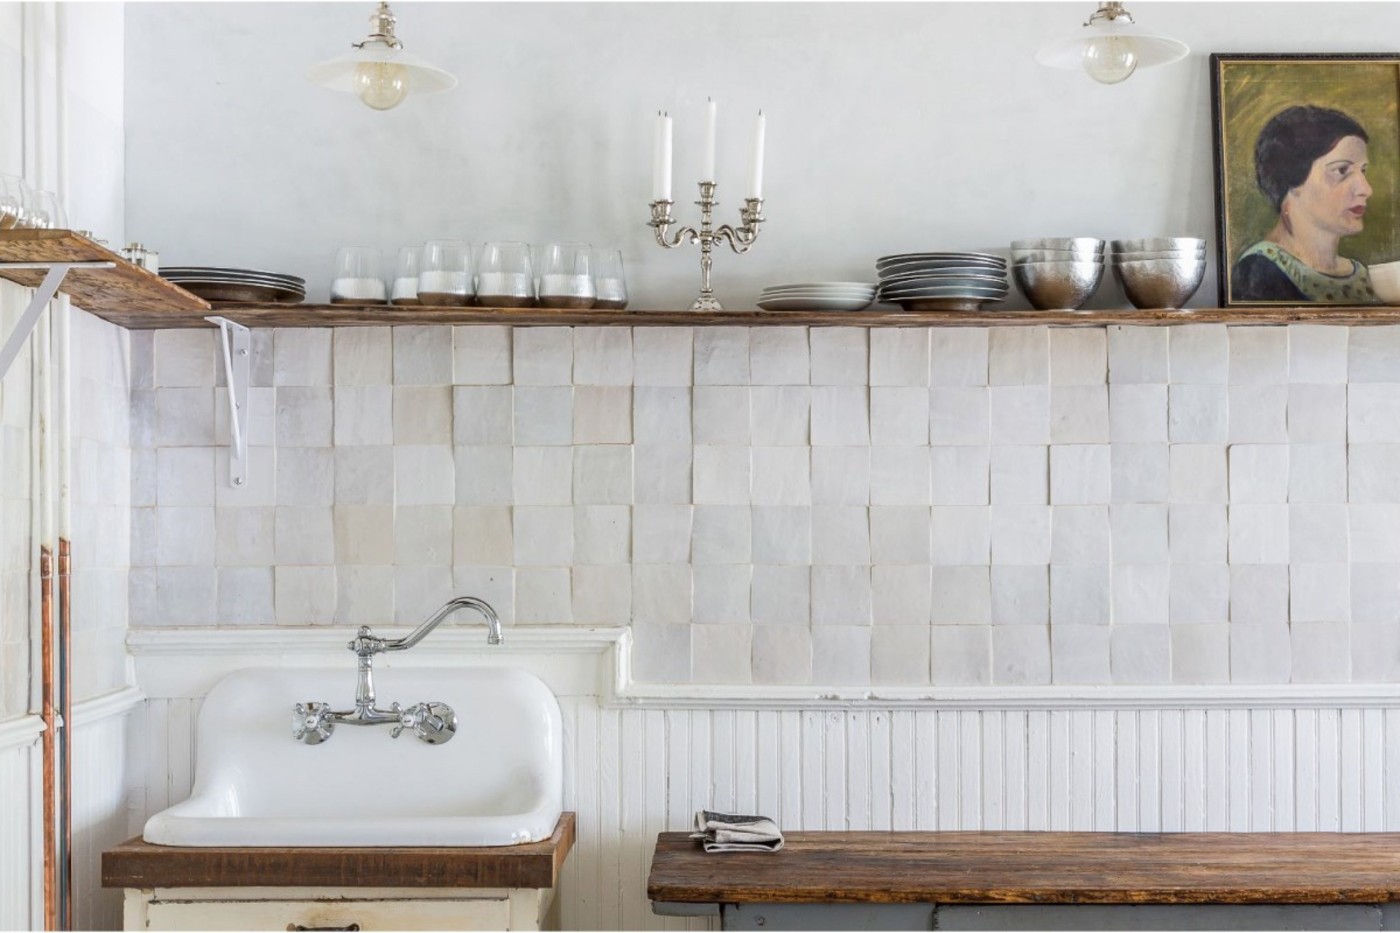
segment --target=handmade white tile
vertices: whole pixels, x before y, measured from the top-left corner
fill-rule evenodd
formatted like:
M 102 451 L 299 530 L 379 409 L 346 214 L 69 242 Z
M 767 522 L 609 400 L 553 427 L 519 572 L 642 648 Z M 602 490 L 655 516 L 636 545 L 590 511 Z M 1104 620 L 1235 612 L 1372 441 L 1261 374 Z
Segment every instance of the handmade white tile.
M 162 506 L 211 506 L 215 504 L 215 449 L 204 447 L 178 447 L 174 448 L 160 448 L 155 451 L 157 476 L 155 504 Z
M 490 326 L 475 325 L 453 327 L 453 382 L 460 385 L 506 385 L 512 382 L 512 328 L 507 326 Z
M 871 566 L 863 564 L 853 566 L 819 565 L 811 567 L 811 597 L 810 608 L 812 625 L 870 625 L 872 621 L 872 601 Z
M 693 619 L 696 624 L 715 625 L 749 624 L 751 620 L 750 603 L 753 569 L 752 565 L 714 564 L 693 567 Z
M 1076 565 L 1107 564 L 1111 558 L 1111 530 L 1108 507 L 1103 505 L 1066 506 L 1055 505 L 1051 509 L 1051 562 L 1057 564 Z
M 510 566 L 470 566 L 458 564 L 452 569 L 453 592 L 475 595 L 491 604 L 504 624 L 514 623 L 514 597 L 515 571 Z
M 753 626 L 745 625 L 691 625 L 692 659 L 691 680 L 696 683 L 717 684 L 750 684 L 752 677 L 751 665 Z
M 930 683 L 930 628 L 922 626 L 891 626 L 879 626 L 871 630 L 870 657 L 872 683 L 884 685 L 922 685 Z M 943 660 L 946 666 L 955 667 L 957 660 L 952 650 L 943 652 Z M 936 634 L 957 628 L 948 626 L 932 629 Z M 959 676 L 961 672 L 954 670 L 952 676 Z
M 870 502 L 870 447 L 813 447 L 811 451 L 812 485 L 812 500 L 815 505 L 864 505 Z
M 1053 625 L 1051 629 L 1052 681 L 1058 684 L 1106 684 L 1112 681 L 1110 662 L 1110 627 L 1097 625 Z
M 1050 503 L 1068 505 L 1109 503 L 1112 490 L 1111 447 L 1107 444 L 1056 445 L 1050 448 Z
M 465 446 L 454 448 L 456 503 L 463 505 L 508 505 L 514 499 L 514 454 L 512 448 L 505 446 Z
M 1373 383 L 1369 384 L 1356 384 L 1348 386 L 1347 411 L 1347 438 L 1352 444 L 1363 443 L 1383 443 L 1400 441 L 1400 387 L 1400 383 Z
M 258 567 L 219 567 L 217 571 L 217 587 L 218 601 L 215 621 L 220 625 L 275 625 L 275 618 L 272 567 Z
M 877 416 L 879 409 L 875 399 L 868 397 L 868 390 L 862 386 L 814 386 L 811 391 L 811 442 L 813 446 L 859 446 L 871 443 L 872 431 L 872 417 Z M 880 441 L 877 436 L 876 443 L 893 443 L 890 441 Z M 908 389 L 921 395 L 923 390 Z
M 1049 331 L 1046 327 L 1024 326 L 1012 328 L 992 328 L 989 334 L 989 384 L 993 386 L 1046 386 L 1049 381 Z
M 1171 625 L 1205 623 L 1224 623 L 1229 617 L 1229 603 L 1231 582 L 1229 565 L 1221 564 L 1173 564 L 1171 569 L 1169 613 Z
M 1229 385 L 1276 385 L 1288 382 L 1288 330 L 1284 328 L 1266 328 L 1234 326 L 1228 328 L 1229 334 L 1230 358 Z
M 214 435 L 214 397 L 212 388 L 200 387 L 196 388 L 163 388 L 151 390 L 154 400 L 154 430 L 149 432 L 137 421 L 144 423 L 146 412 L 142 410 L 133 413 L 132 445 L 169 447 L 176 446 L 213 446 L 216 442 Z M 319 392 L 325 395 L 325 410 L 318 412 L 324 424 L 324 433 L 329 444 L 330 426 L 329 390 L 290 390 L 286 392 Z M 297 419 L 293 427 L 301 427 L 302 407 L 298 398 L 293 395 L 288 404 L 289 416 Z M 282 408 L 279 402 L 279 421 L 278 442 L 283 443 L 280 421 Z M 133 393 L 134 400 L 139 393 L 145 399 L 146 392 Z
M 1222 444 L 1228 441 L 1228 390 L 1225 386 L 1188 384 L 1169 386 L 1169 437 L 1172 443 Z
M 335 564 L 335 534 L 332 507 L 299 508 L 278 506 L 275 511 L 274 548 L 275 561 L 280 565 Z
M 1350 568 L 1350 593 L 1351 597 L 1350 616 L 1353 623 L 1368 624 L 1392 624 L 1396 618 L 1400 618 L 1400 567 L 1390 563 L 1351 563 Z
M 394 443 L 394 388 L 388 385 L 374 386 L 345 385 L 335 388 L 333 401 L 334 421 L 333 438 L 335 446 L 370 445 L 386 445 Z
M 513 391 L 514 421 L 514 443 L 524 445 L 569 445 L 573 439 L 574 403 L 574 388 L 567 386 L 516 386 Z
M 813 564 L 839 564 L 853 565 L 870 563 L 870 533 L 868 508 L 861 506 L 818 506 L 811 509 L 812 559 Z
M 673 564 L 647 564 L 633 563 L 633 622 L 639 624 L 687 624 L 691 620 L 692 588 L 691 568 L 687 565 Z
M 1169 328 L 1125 326 L 1112 326 L 1107 329 L 1108 382 L 1116 384 L 1166 384 L 1169 380 Z
M 811 388 L 806 386 L 755 386 L 750 389 L 751 406 L 752 444 L 767 446 L 790 445 L 804 446 L 810 443 L 811 399 Z
M 1109 387 L 1109 438 L 1114 443 L 1165 443 L 1168 439 L 1168 388 L 1162 384 L 1115 384 Z
M 639 445 L 634 446 L 634 502 L 647 504 L 690 503 L 692 499 L 692 448 L 685 445 Z
M 273 381 L 275 386 L 328 386 L 332 384 L 332 328 L 279 328 L 274 331 L 274 364 Z M 158 359 L 160 345 L 158 337 Z
M 1245 505 L 1231 505 L 1229 512 L 1229 558 L 1231 563 L 1286 563 L 1289 559 L 1288 505 L 1249 504 Z
M 872 621 L 875 626 L 890 625 L 929 625 L 932 604 L 931 567 L 927 565 L 877 565 L 871 568 L 872 582 Z
M 690 625 L 651 626 L 637 630 L 632 652 L 632 673 L 635 681 L 641 683 L 685 684 L 689 682 L 691 663 Z M 754 652 L 759 650 L 756 640 Z
M 1170 447 L 1170 500 L 1175 503 L 1201 503 L 1210 502 L 1223 503 L 1228 500 L 1227 448 L 1222 445 L 1205 445 L 1175 444 Z
M 951 506 L 934 506 L 931 511 L 931 546 L 932 562 L 936 565 L 962 565 L 989 564 L 991 560 L 991 533 L 989 509 L 985 507 Z
M 574 510 L 566 506 L 516 506 L 513 510 L 513 529 L 514 561 L 515 565 L 550 566 L 563 566 L 572 562 L 574 549 Z
M 812 519 L 810 507 L 772 506 L 755 506 L 752 511 L 752 554 L 754 563 L 791 565 L 812 563 Z
M 750 385 L 750 327 L 702 327 L 694 330 L 694 385 Z
M 927 505 L 931 503 L 930 455 L 927 447 L 876 447 L 870 449 L 870 501 L 872 505 Z
M 574 389 L 573 438 L 574 444 L 627 444 L 632 442 L 633 391 L 630 387 L 614 386 L 583 386 Z M 681 439 L 666 442 L 689 443 L 689 412 L 687 411 L 683 423 L 687 429 Z
M 215 509 L 211 507 L 159 507 L 154 510 L 156 518 L 156 565 L 163 566 L 213 565 L 215 556 Z
M 1115 563 L 1111 575 L 1112 620 L 1114 625 L 1159 625 L 1169 622 L 1170 575 L 1172 569 L 1166 564 L 1137 564 Z
M 990 433 L 992 445 L 1042 445 L 1050 443 L 1050 388 L 1044 384 L 1021 386 L 993 386 L 989 391 Z
M 216 539 L 215 562 L 221 566 L 267 566 L 273 563 L 274 508 L 269 507 L 216 509 Z M 132 528 L 132 564 L 153 564 L 155 560 L 155 541 L 157 534 L 154 509 L 137 509 L 133 511 Z M 138 521 L 138 516 L 149 516 L 150 551 L 143 548 L 138 554 L 136 537 L 139 528 L 145 525 L 145 521 Z
M 867 685 L 871 683 L 871 632 L 869 628 L 846 626 L 826 626 L 812 630 L 812 678 L 815 683 L 843 686 L 856 685 Z
M 1231 443 L 1285 443 L 1289 440 L 1288 427 L 1288 401 L 1289 387 L 1285 385 L 1230 386 L 1228 409 L 1228 436 Z
M 450 505 L 454 503 L 456 487 L 453 448 L 447 445 L 419 446 L 410 445 L 394 447 L 394 487 L 397 505 Z
M 752 677 L 755 684 L 806 684 L 812 681 L 812 656 L 811 635 L 809 631 L 792 626 L 753 626 L 752 631 Z
M 1291 638 L 1287 627 L 1276 625 L 1255 625 L 1231 624 L 1229 628 L 1230 652 L 1230 682 L 1235 683 L 1288 683 L 1291 678 Z
M 632 363 L 634 384 L 640 386 L 685 386 L 693 383 L 694 331 L 689 327 L 640 327 L 633 330 L 632 341 Z
M 989 328 L 930 328 L 930 384 L 934 386 L 988 386 L 989 366 Z
M 696 386 L 694 390 L 693 413 L 693 440 L 696 445 L 746 446 L 751 443 L 750 391 L 748 386 Z
M 750 374 L 752 385 L 808 385 L 810 381 L 810 372 L 807 328 L 777 326 L 753 329 L 750 336 Z
M 869 369 L 868 329 L 855 327 L 812 327 L 809 332 L 811 385 L 867 386 Z
M 1349 506 L 1350 550 L 1352 562 L 1375 564 L 1400 563 L 1400 505 L 1388 504 L 1355 504 Z
M 200 329 L 162 329 L 154 332 L 152 352 L 154 366 L 152 382 L 153 387 L 211 387 L 215 385 L 216 360 L 215 355 L 216 342 L 213 331 Z
M 1050 560 L 1050 507 L 1042 505 L 992 505 L 989 511 L 990 545 L 991 561 L 998 565 L 1021 565 L 1048 564 Z M 934 510 L 934 536 L 938 534 L 937 522 L 938 510 Z
M 751 614 L 753 623 L 761 625 L 791 625 L 808 627 L 810 623 L 810 567 L 805 565 L 774 565 L 755 563 L 752 567 L 751 598 Z
M 453 381 L 453 336 L 451 328 L 439 326 L 397 326 L 392 329 L 394 385 L 451 385 Z
M 399 565 L 426 566 L 451 566 L 454 560 L 454 509 L 437 506 L 406 506 L 397 509 L 393 520 L 394 562 Z
M 932 505 L 987 505 L 990 500 L 990 449 L 986 447 L 934 447 L 929 450 Z M 872 477 L 872 503 L 874 498 L 875 481 Z M 872 457 L 882 449 L 875 447 Z M 923 451 L 923 447 L 906 449 Z
M 1048 448 L 1044 446 L 993 446 L 990 453 L 990 497 L 993 504 L 1047 504 L 1049 500 L 1049 461 Z
M 532 447 L 518 446 L 513 449 L 513 502 L 518 505 L 569 505 L 573 500 L 574 449 L 567 447 Z
M 393 504 L 395 489 L 395 467 L 394 448 L 386 446 L 337 447 L 332 452 L 334 500 L 336 504 Z
M 1229 378 L 1229 339 L 1226 326 L 1207 324 L 1203 325 L 1185 325 L 1169 328 L 1170 381 L 1175 384 L 1187 383 L 1201 385 L 1209 384 L 1224 385 Z
M 1169 559 L 1168 519 L 1169 507 L 1164 504 L 1118 504 L 1110 507 L 1110 526 L 1112 538 L 1112 558 L 1114 563 L 1141 564 L 1166 563 Z
M 1289 568 L 1290 580 L 1289 615 L 1290 622 L 1326 622 L 1343 623 L 1350 620 L 1350 574 L 1346 563 L 1303 563 L 1295 561 Z
M 341 564 L 336 570 L 337 597 L 333 623 L 339 625 L 382 625 L 385 619 L 393 619 L 395 607 L 395 569 L 391 566 L 354 566 Z
M 1066 564 L 1051 564 L 1050 569 L 1050 617 L 1052 625 L 1075 624 L 1108 625 L 1111 621 L 1111 594 L 1109 566 L 1105 563 L 1080 565 Z
M 1170 497 L 1170 447 L 1164 444 L 1116 444 L 1111 446 L 1111 498 L 1113 503 L 1166 503 Z
M 754 505 L 777 506 L 802 506 L 811 505 L 810 450 L 804 447 L 752 447 L 751 452 L 751 497 Z
M 1222 684 L 1230 681 L 1230 624 L 1207 624 L 1170 625 L 1172 682 L 1178 684 Z
M 1293 622 L 1289 629 L 1292 662 L 1291 673 L 1293 683 L 1345 683 L 1351 679 L 1351 638 L 1348 626 L 1325 623 Z
M 1113 683 L 1125 685 L 1154 685 L 1168 683 L 1171 679 L 1171 630 L 1166 626 L 1135 626 L 1111 627 L 1110 664 Z
M 389 565 L 395 563 L 396 519 L 394 507 L 387 505 L 337 505 L 333 509 L 334 543 L 334 562 L 338 565 Z M 261 510 L 224 510 L 229 511 L 265 511 Z M 438 507 L 423 507 L 433 509 Z
M 880 433 L 897 439 L 875 443 L 923 443 L 919 438 L 926 435 L 934 446 L 968 445 L 985 446 L 990 442 L 990 393 L 985 387 L 934 386 L 922 400 L 914 396 L 907 400 L 908 406 L 898 405 L 882 415 L 888 426 Z M 920 414 L 926 414 L 927 430 L 919 421 Z M 904 390 L 888 389 L 873 392 L 895 392 Z M 872 394 L 872 402 L 879 398 Z
M 131 452 L 131 464 L 130 506 L 135 507 L 156 505 L 159 485 L 158 468 L 158 454 L 156 448 L 133 448 Z M 15 475 L 7 471 L 4 475 L 9 476 Z M 13 448 L 18 449 L 17 443 Z
M 469 386 L 454 387 L 453 410 L 453 443 L 458 446 L 510 445 L 513 440 L 514 415 L 513 410 L 513 390 L 508 386 Z
M 694 527 L 690 550 L 692 562 L 697 565 L 712 564 L 747 564 L 752 562 L 752 540 L 753 536 L 752 511 L 748 506 L 698 505 L 694 507 Z M 641 549 L 639 540 L 638 555 L 650 555 L 649 551 Z
M 624 327 L 574 327 L 573 332 L 573 361 L 572 380 L 576 386 L 629 386 L 633 380 L 633 357 L 632 330 Z
M 1230 499 L 1232 504 L 1251 503 L 1282 503 L 1287 501 L 1289 462 L 1287 445 L 1259 445 L 1237 444 L 1229 447 L 1229 475 Z
M 1290 560 L 1298 562 L 1346 563 L 1350 558 L 1348 507 L 1342 504 L 1308 503 L 1296 503 L 1289 506 Z
M 1343 385 L 1295 384 L 1288 387 L 1287 420 L 1288 440 L 1294 443 L 1344 443 L 1347 439 L 1347 387 Z
M 453 387 L 445 386 L 397 386 L 393 388 L 393 437 L 396 444 L 451 444 L 453 437 Z
M 887 329 L 872 329 L 869 335 L 870 349 L 870 386 L 928 386 L 930 367 L 930 330 L 925 328 L 891 328 Z
M 632 501 L 633 472 L 633 452 L 631 446 L 617 445 L 573 447 L 573 502 L 582 505 L 626 505 Z
M 993 627 L 991 631 L 992 645 L 992 683 L 1000 685 L 1043 685 L 1051 682 L 1051 661 L 1049 627 L 1041 625 L 1008 625 Z
M 1400 383 L 1400 327 L 1392 326 L 1377 327 L 1359 327 L 1347 328 L 1349 341 L 1348 354 L 1348 381 L 1352 383 L 1376 382 L 1385 383 Z
M 277 624 L 298 626 L 328 624 L 334 620 L 337 597 L 336 568 L 332 566 L 276 566 L 274 570 L 274 603 Z
M 1347 497 L 1348 475 L 1347 448 L 1341 444 L 1295 444 L 1289 448 L 1289 502 L 1345 502 Z
M 278 450 L 276 464 L 276 504 L 284 506 L 331 506 L 334 500 L 334 479 L 335 453 L 329 448 L 309 448 L 288 447 Z
M 1049 383 L 1055 386 L 1084 386 L 1105 384 L 1107 374 L 1107 333 L 1100 329 L 1057 328 L 1048 331 L 1049 349 Z
M 686 563 L 691 561 L 692 519 L 692 507 L 688 505 L 640 505 L 632 508 L 632 535 L 635 553 L 665 563 Z M 749 534 L 746 528 L 743 538 L 744 546 L 748 546 Z M 730 507 L 742 512 L 747 513 L 742 507 Z
M 516 328 L 512 336 L 512 363 L 513 381 L 516 386 L 566 386 L 572 383 L 573 353 L 572 335 L 569 328 L 544 327 Z
M 989 566 L 938 566 L 931 567 L 932 598 L 930 620 L 933 624 L 991 624 L 991 592 Z
M 1392 622 L 1384 625 L 1364 624 L 1354 624 L 1349 627 L 1351 643 L 1351 681 L 1358 683 L 1393 683 L 1400 680 L 1400 631 Z
M 632 554 L 631 527 L 631 510 L 628 506 L 606 505 L 575 506 L 573 519 L 574 545 L 572 563 L 578 565 L 628 564 Z
M 523 624 L 560 624 L 572 622 L 572 586 L 570 569 L 563 567 L 519 567 L 514 572 L 514 604 L 515 622 Z
M 992 683 L 993 636 L 991 627 L 983 625 L 946 625 L 932 627 L 928 632 L 926 652 L 919 651 L 917 643 L 911 643 L 906 675 L 911 683 L 919 683 L 915 677 L 923 668 L 922 663 L 927 659 L 931 683 L 942 686 L 983 686 Z M 877 639 L 889 632 L 902 632 L 904 627 L 878 628 L 873 633 Z M 892 657 L 890 661 L 892 667 L 896 662 Z
M 387 327 L 331 328 L 333 339 L 333 378 L 335 386 L 388 386 L 392 380 L 392 330 Z
M 1295 383 L 1342 385 L 1347 382 L 1349 328 L 1321 325 L 1294 324 L 1287 327 L 1289 352 L 1289 381 Z
M 571 571 L 572 597 L 572 617 L 575 624 L 611 626 L 625 624 L 631 615 L 631 568 L 625 565 L 609 566 L 574 566 Z

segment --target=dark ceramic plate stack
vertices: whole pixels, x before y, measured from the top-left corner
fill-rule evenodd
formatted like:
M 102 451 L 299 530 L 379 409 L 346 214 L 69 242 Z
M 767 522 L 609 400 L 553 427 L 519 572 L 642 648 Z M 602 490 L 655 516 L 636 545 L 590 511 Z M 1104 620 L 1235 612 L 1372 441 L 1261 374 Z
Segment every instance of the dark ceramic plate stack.
M 189 292 L 211 302 L 295 303 L 305 300 L 305 280 L 299 277 L 283 274 L 222 267 L 168 267 L 160 269 L 160 275 Z
M 983 303 L 1004 301 L 1009 290 L 1006 261 L 1003 257 L 987 253 L 930 252 L 885 256 L 876 261 L 879 278 L 878 300 L 883 303 L 900 304 L 906 311 L 977 311 Z

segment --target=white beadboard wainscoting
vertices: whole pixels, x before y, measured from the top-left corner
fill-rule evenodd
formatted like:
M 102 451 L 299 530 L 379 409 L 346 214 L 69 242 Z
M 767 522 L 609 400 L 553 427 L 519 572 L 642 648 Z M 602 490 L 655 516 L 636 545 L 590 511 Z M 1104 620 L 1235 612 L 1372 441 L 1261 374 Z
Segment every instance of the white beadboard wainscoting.
M 44 726 L 38 716 L 23 716 L 0 722 L 0 930 L 36 929 L 43 924 L 42 872 L 42 829 L 40 820 L 39 795 L 42 784 L 40 740 Z
M 772 814 L 785 829 L 1008 829 L 1134 831 L 1400 831 L 1400 699 L 1393 689 L 1281 687 L 1135 690 L 945 691 L 937 696 L 895 691 L 866 697 L 808 688 L 805 696 L 768 688 L 723 688 L 728 695 L 687 696 L 627 679 L 627 629 L 507 628 L 507 645 L 489 650 L 479 628 L 441 629 L 412 652 L 394 659 L 400 666 L 515 665 L 535 672 L 557 693 L 564 716 L 566 808 L 578 811 L 578 841 L 561 882 L 565 929 L 709 928 L 707 919 L 654 917 L 644 891 L 656 833 L 688 829 L 699 806 Z M 143 761 L 146 814 L 187 797 L 192 782 L 194 727 L 202 697 L 220 676 L 244 666 L 344 664 L 347 696 L 353 689 L 353 662 L 340 629 L 134 630 L 129 639 L 148 707 Z

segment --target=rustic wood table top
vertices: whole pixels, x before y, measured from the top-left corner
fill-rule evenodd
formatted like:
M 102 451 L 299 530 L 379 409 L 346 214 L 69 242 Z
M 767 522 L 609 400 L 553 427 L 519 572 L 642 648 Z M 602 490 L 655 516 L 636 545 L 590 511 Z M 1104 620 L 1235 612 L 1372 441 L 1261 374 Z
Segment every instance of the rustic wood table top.
M 347 886 L 406 887 L 554 888 L 565 858 L 575 840 L 575 813 L 563 812 L 550 839 L 535 843 L 496 847 L 179 847 L 148 844 L 138 836 L 102 853 L 102 882 L 104 887 L 143 888 L 250 886 L 343 887 Z
M 1380 903 L 1400 899 L 1400 833 L 1214 833 L 1148 834 L 1073 832 L 791 832 L 782 851 L 708 854 L 684 832 L 659 835 L 646 893 L 652 901 L 696 903 L 1162 904 L 1305 904 Z

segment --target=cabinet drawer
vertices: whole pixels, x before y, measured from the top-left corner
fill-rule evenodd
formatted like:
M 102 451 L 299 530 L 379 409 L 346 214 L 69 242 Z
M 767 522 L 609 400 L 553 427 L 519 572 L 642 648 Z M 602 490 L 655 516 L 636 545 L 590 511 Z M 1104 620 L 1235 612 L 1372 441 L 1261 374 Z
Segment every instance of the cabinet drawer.
M 367 900 L 268 900 L 246 901 L 185 900 L 153 900 L 146 907 L 147 930 L 251 930 L 284 931 L 296 929 L 346 929 L 356 924 L 361 931 L 398 930 L 503 930 L 510 927 L 510 901 L 501 899 L 371 901 Z

